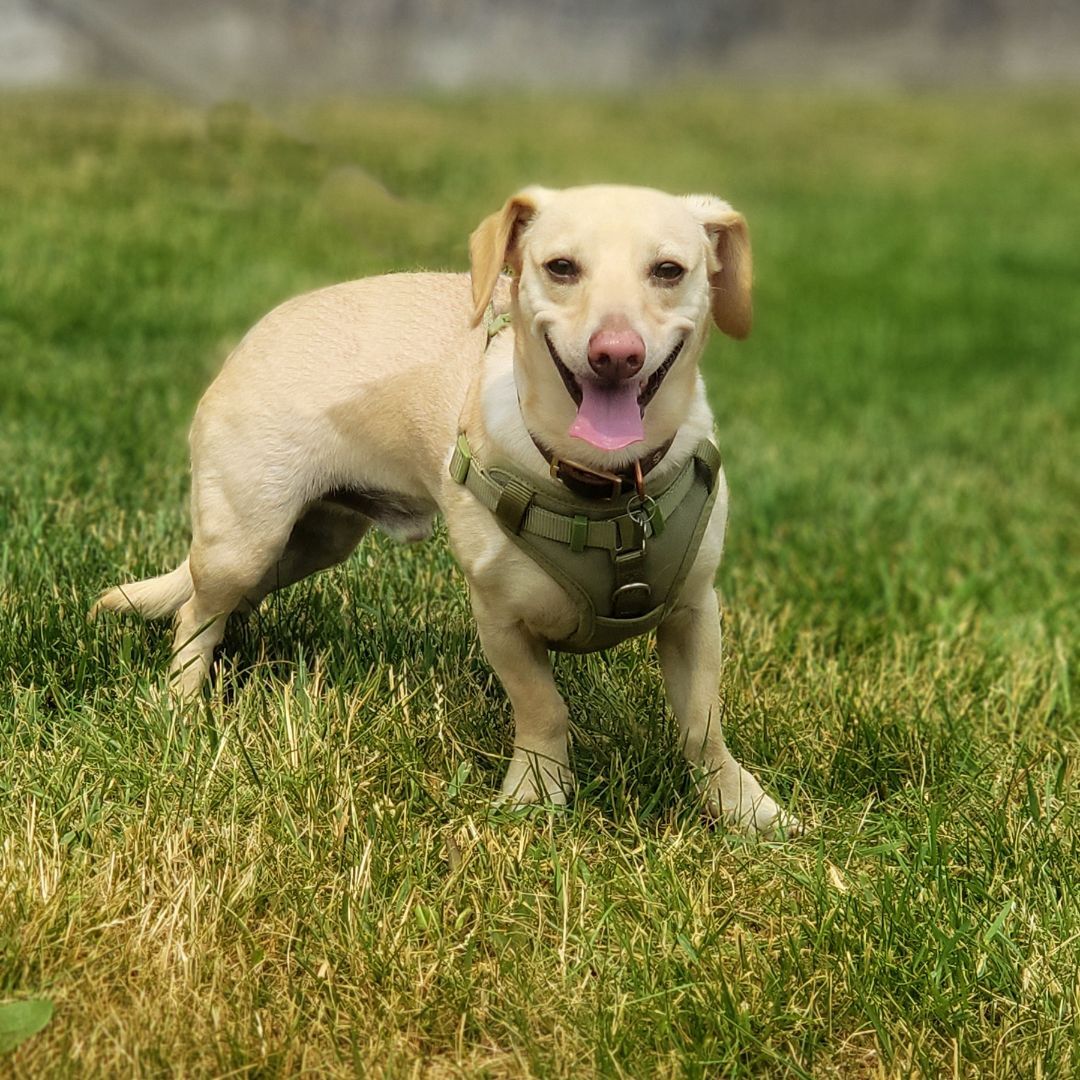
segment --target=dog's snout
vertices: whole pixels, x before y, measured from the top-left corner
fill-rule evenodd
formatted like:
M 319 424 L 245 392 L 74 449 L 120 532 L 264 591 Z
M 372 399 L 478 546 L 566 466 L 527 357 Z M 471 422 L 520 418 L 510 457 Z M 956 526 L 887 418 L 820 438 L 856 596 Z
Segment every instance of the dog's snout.
M 645 362 L 645 345 L 640 335 L 634 330 L 602 330 L 593 334 L 589 341 L 588 358 L 590 366 L 597 375 L 613 381 L 628 379 L 639 372 Z

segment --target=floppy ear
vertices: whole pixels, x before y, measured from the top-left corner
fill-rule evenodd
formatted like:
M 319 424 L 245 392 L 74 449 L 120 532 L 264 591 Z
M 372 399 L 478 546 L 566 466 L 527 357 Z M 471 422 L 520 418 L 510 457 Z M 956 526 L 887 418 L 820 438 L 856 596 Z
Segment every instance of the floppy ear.
M 510 198 L 500 210 L 484 219 L 471 235 L 469 242 L 473 305 L 473 325 L 479 325 L 491 300 L 498 277 L 507 263 L 514 261 L 514 246 L 521 230 L 538 209 L 543 189 L 532 187 L 519 192 Z
M 703 227 L 709 240 L 709 272 L 711 292 L 711 307 L 714 320 L 720 330 L 736 339 L 743 339 L 749 334 L 752 324 L 752 257 L 749 235 L 745 219 L 725 201 L 706 195 L 684 196 L 684 202 Z

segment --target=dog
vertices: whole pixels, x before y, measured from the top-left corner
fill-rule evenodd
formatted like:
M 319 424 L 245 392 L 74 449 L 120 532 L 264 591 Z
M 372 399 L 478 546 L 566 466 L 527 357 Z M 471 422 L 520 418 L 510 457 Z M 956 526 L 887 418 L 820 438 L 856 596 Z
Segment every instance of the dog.
M 499 797 L 508 804 L 565 803 L 573 785 L 568 756 L 568 710 L 551 674 L 549 648 L 588 650 L 655 627 L 666 692 L 708 813 L 746 831 L 767 836 L 791 834 L 800 826 L 728 752 L 720 726 L 721 625 L 714 582 L 723 547 L 728 497 L 698 363 L 712 325 L 739 340 L 752 328 L 751 249 L 745 218 L 720 198 L 600 184 L 566 190 L 526 187 L 480 224 L 470 237 L 471 273 L 396 273 L 323 288 L 283 303 L 248 331 L 198 405 L 190 435 L 192 540 L 188 557 L 171 573 L 107 590 L 92 609 L 176 617 L 170 684 L 184 697 L 201 689 L 229 614 L 254 607 L 269 593 L 346 560 L 372 525 L 404 543 L 427 538 L 438 513 L 444 515 L 453 552 L 467 579 L 481 643 L 513 706 L 516 739 Z M 652 559 L 664 517 L 669 547 L 675 551 Z

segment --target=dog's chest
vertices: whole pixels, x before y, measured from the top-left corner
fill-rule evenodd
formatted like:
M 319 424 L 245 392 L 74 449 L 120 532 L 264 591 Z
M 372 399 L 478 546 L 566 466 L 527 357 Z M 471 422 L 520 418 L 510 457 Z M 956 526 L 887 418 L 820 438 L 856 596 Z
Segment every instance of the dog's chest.
M 506 592 L 500 573 L 506 567 L 508 581 L 520 578 L 522 561 L 532 564 L 527 587 L 514 597 L 516 610 L 531 606 L 533 615 L 522 619 L 557 651 L 589 652 L 605 649 L 655 628 L 675 603 L 706 531 L 719 488 L 721 457 L 713 444 L 704 439 L 671 483 L 655 493 L 608 500 L 601 507 L 579 496 L 574 500 L 546 495 L 532 486 L 530 479 L 505 466 L 486 469 L 473 455 L 466 436 L 461 434 L 449 467 L 450 476 L 476 499 L 467 516 L 479 532 L 490 537 L 493 524 L 504 542 L 488 545 L 486 557 L 476 559 L 474 546 L 466 541 L 457 549 L 473 559 L 473 572 L 479 576 L 496 576 L 495 587 Z M 537 628 L 536 606 L 544 613 L 554 607 L 560 609 L 559 630 Z M 571 621 L 560 617 L 565 605 L 551 602 L 551 585 L 556 586 L 575 615 Z M 507 544 L 520 556 L 514 576 L 509 574 Z M 547 578 L 543 605 L 528 602 L 541 593 L 538 580 Z

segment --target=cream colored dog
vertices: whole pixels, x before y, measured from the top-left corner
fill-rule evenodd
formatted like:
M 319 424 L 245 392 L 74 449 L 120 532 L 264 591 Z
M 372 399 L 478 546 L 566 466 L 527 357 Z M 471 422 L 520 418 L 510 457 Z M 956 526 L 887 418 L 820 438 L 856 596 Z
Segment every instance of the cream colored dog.
M 659 484 L 682 468 L 713 422 L 697 366 L 713 320 L 724 333 L 742 339 L 751 326 L 751 253 L 745 220 L 722 200 L 626 187 L 597 186 L 565 190 L 525 189 L 482 223 L 470 238 L 471 277 L 436 273 L 381 276 L 326 288 L 284 303 L 259 322 L 236 348 L 198 406 L 191 432 L 193 537 L 188 558 L 169 574 L 108 590 L 94 607 L 158 617 L 176 613 L 174 680 L 183 694 L 199 690 L 230 612 L 255 606 L 268 593 L 345 560 L 372 524 L 404 542 L 426 538 L 437 512 L 447 520 L 452 549 L 467 578 L 481 642 L 512 703 L 517 735 L 501 794 L 512 803 L 565 802 L 569 788 L 568 711 L 553 679 L 546 645 L 570 635 L 579 617 L 565 590 L 507 538 L 493 514 L 447 472 L 459 430 L 482 460 L 505 462 L 543 488 L 559 489 L 537 444 L 592 471 L 619 472 L 666 449 L 649 478 Z M 724 539 L 728 495 L 720 472 L 717 497 L 695 561 L 657 635 L 659 657 L 686 758 L 696 770 L 709 812 L 767 835 L 797 827 L 726 749 L 719 722 L 720 622 L 714 582 Z M 492 334 L 482 325 L 491 300 L 509 311 L 512 331 Z

